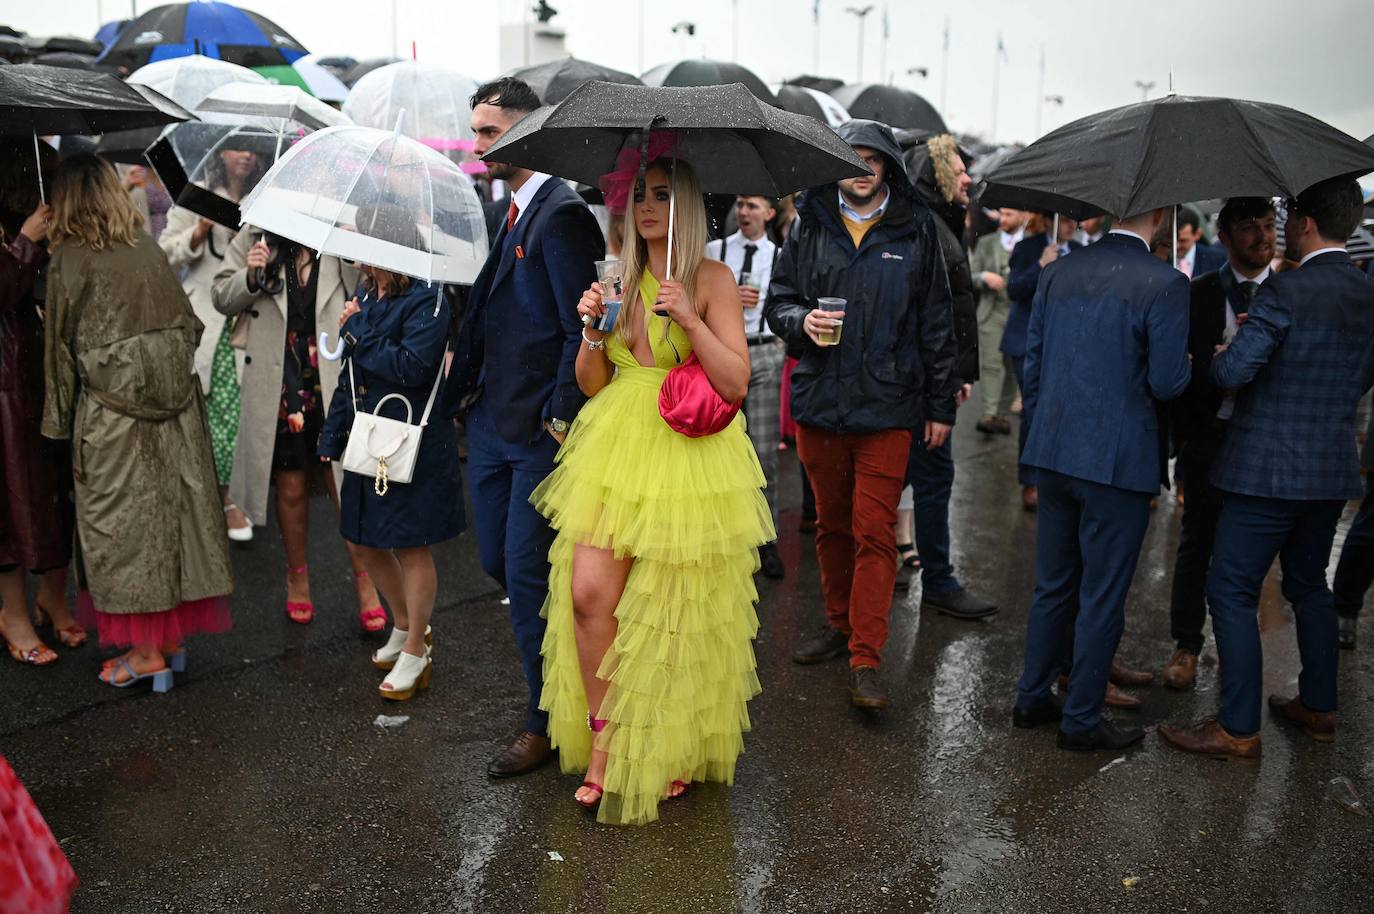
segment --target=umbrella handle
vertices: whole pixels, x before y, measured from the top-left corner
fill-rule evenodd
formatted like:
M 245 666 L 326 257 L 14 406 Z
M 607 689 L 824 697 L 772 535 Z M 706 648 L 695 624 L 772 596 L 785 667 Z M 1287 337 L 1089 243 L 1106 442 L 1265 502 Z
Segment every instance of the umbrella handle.
M 329 334 L 325 331 L 321 331 L 318 335 L 318 354 L 327 360 L 332 361 L 337 361 L 341 359 L 344 353 L 345 343 L 341 336 L 338 338 L 336 347 L 331 351 L 328 347 Z
M 675 177 L 677 156 L 673 156 L 670 172 L 670 203 L 665 280 L 671 281 L 673 276 L 673 266 L 676 184 Z M 661 341 L 667 341 L 671 323 L 671 318 L 664 316 L 663 327 Z

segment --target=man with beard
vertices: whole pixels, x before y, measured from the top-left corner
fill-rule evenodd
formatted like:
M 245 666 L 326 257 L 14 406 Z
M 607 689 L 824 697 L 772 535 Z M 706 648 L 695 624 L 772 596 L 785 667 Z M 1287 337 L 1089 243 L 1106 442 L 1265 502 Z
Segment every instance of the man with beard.
M 809 190 L 798 207 L 800 216 L 774 269 L 767 323 L 779 336 L 804 348 L 792 377 L 791 405 L 798 424 L 798 451 L 816 492 L 818 556 L 827 623 L 793 653 L 795 663 L 817 663 L 849 653 L 851 704 L 862 709 L 882 709 L 889 701 L 877 671 L 887 636 L 897 558 L 894 524 L 913 435 L 917 423 L 926 448 L 943 448 L 956 417 L 955 345 L 951 330 L 951 299 L 933 217 L 913 190 L 903 168 L 901 150 L 889 126 L 856 118 L 836 131 L 874 173 Z
M 1282 594 L 1294 606 L 1296 635 L 1302 666 L 1297 697 L 1269 696 L 1270 715 L 1302 728 L 1315 741 L 1332 742 L 1336 734 L 1338 625 L 1326 572 L 1337 523 L 1346 503 L 1361 493 L 1355 422 L 1358 401 L 1374 382 L 1374 279 L 1356 267 L 1344 246 L 1362 217 L 1363 197 L 1355 180 L 1338 178 L 1314 184 L 1288 203 L 1285 233 L 1289 258 L 1299 259 L 1300 268 L 1273 276 L 1260 287 L 1234 340 L 1214 358 L 1210 380 L 1222 390 L 1239 390 L 1227 436 L 1213 465 L 1211 481 L 1224 494 L 1207 590 L 1220 664 L 1220 715 L 1190 724 L 1160 726 L 1159 735 L 1178 749 L 1216 757 L 1254 759 L 1261 757 L 1262 651 L 1257 616 L 1260 588 L 1276 556 L 1282 560 Z
M 583 292 L 596 279 L 595 264 L 605 250 L 598 222 L 582 200 L 560 179 L 507 164 L 488 163 L 490 176 L 508 183 L 513 197 L 485 265 L 472 286 L 446 392 L 449 416 L 465 412 L 469 447 L 468 476 L 482 569 L 507 590 L 512 623 L 529 688 L 527 715 L 519 734 L 488 766 L 488 775 L 504 778 L 529 772 L 551 757 L 546 714 L 539 707 L 542 688 L 542 646 L 545 624 L 540 615 L 547 593 L 548 551 L 554 537 L 545 519 L 529 502 L 530 493 L 554 469 L 554 456 L 585 399 L 576 383 L 575 362 L 583 328 L 575 307 Z M 480 156 L 523 117 L 540 106 L 538 96 L 520 79 L 503 78 L 479 87 L 471 100 L 476 155 Z
M 1171 428 L 1182 480 L 1187 487 L 1170 604 L 1171 636 L 1177 645 L 1163 672 L 1164 684 L 1175 689 L 1193 688 L 1206 615 L 1205 587 L 1223 495 L 1210 484 L 1212 464 L 1219 451 L 1235 406 L 1235 392 L 1225 393 L 1210 382 L 1209 375 L 1216 347 L 1230 342 L 1245 321 L 1251 301 L 1269 276 L 1276 245 L 1276 208 L 1268 198 L 1244 197 L 1228 200 L 1219 215 L 1219 237 L 1228 254 L 1228 265 L 1192 280 L 1190 291 L 1190 322 L 1189 345 L 1192 377 L 1187 390 L 1171 407 Z
M 968 256 L 962 241 L 971 180 L 954 137 L 945 134 L 930 138 L 925 145 L 925 161 L 912 160 L 917 189 L 931 209 L 951 291 L 953 327 L 958 356 L 954 370 L 957 402 L 962 406 L 971 392 L 971 383 L 979 378 L 979 348 L 976 292 Z M 967 591 L 955 576 L 950 553 L 949 507 L 955 473 L 950 439 L 937 448 L 929 448 L 916 436 L 910 451 L 906 480 L 913 493 L 915 541 L 921 562 L 922 606 L 961 620 L 978 620 L 997 613 L 998 606 Z

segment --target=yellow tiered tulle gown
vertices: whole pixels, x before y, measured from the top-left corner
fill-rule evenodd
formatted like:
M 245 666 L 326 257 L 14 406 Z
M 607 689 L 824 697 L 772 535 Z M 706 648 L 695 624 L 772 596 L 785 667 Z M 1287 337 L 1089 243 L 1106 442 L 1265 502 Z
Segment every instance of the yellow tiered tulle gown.
M 670 324 L 670 342 L 661 340 L 663 322 L 644 305 L 656 367 L 641 366 L 617 333 L 607 337 L 607 352 L 617 370 L 614 379 L 583 407 L 558 455 L 558 466 L 530 498 L 556 529 L 545 614 L 543 709 L 549 713 L 549 733 L 564 772 L 585 772 L 593 745 L 573 626 L 571 567 L 574 544 L 585 544 L 635 559 L 615 614 L 619 628 L 597 674 L 610 685 L 597 716 L 610 722 L 594 739 L 609 754 L 598 818 L 604 823 L 637 824 L 653 821 L 672 779 L 731 783 L 749 721 L 746 702 L 760 691 L 752 645 L 758 626 L 753 575 L 758 566 L 757 547 L 776 537 L 762 490 L 765 481 L 740 414 L 723 432 L 693 440 L 670 429 L 658 411 L 659 390 L 668 371 L 692 351 L 681 328 Z M 639 301 L 656 301 L 658 283 L 646 271 Z

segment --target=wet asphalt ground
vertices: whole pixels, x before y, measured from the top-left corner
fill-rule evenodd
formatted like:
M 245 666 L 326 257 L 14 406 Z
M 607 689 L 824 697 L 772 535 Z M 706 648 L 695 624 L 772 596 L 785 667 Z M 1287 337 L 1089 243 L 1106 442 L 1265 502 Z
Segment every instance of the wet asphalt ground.
M 1196 759 L 1163 746 L 1152 725 L 1215 712 L 1218 690 L 1215 649 L 1209 639 L 1196 694 L 1143 688 L 1144 710 L 1115 716 L 1151 726 L 1144 744 L 1121 754 L 1078 755 L 1056 750 L 1053 730 L 1015 731 L 1008 721 L 1033 580 L 1034 517 L 1021 511 L 1014 475 L 1014 438 L 987 439 L 973 431 L 977 401 L 964 407 L 954 443 L 958 468 L 951 522 L 957 568 L 966 586 L 1004 605 L 991 623 L 961 623 L 919 608 L 919 585 L 895 603 L 883 671 L 894 703 L 883 715 L 860 714 L 848 705 L 844 662 L 801 668 L 788 659 L 797 639 L 821 619 L 813 540 L 797 531 L 799 495 L 794 453 L 784 454 L 781 550 L 790 572 L 782 583 L 760 581 L 758 661 L 764 693 L 750 705 L 753 722 L 734 788 L 696 785 L 686 799 L 664 804 L 660 823 L 640 828 L 601 827 L 571 799 L 578 780 L 550 766 L 519 780 L 491 782 L 483 769 L 519 721 L 524 685 L 498 588 L 481 573 L 470 533 L 436 551 L 440 578 L 433 687 L 408 704 L 382 702 L 368 655 L 379 641 L 359 636 L 349 573 L 326 499 L 314 498 L 311 570 L 318 619 L 307 628 L 284 617 L 284 563 L 274 526 L 261 527 L 253 544 L 235 548 L 235 630 L 191 643 L 190 668 L 168 695 L 113 690 L 96 682 L 98 649 L 65 652 L 56 668 L 35 671 L 0 659 L 0 748 L 26 783 L 82 879 L 74 912 L 616 912 L 1374 912 L 1374 819 L 1358 817 L 1325 798 L 1329 780 L 1344 774 L 1374 801 L 1374 623 L 1358 651 L 1341 655 L 1341 723 L 1337 743 L 1324 746 L 1265 717 L 1263 761 L 1256 765 Z M 1131 595 L 1120 659 L 1157 670 L 1169 655 L 1167 600 L 1181 508 L 1166 494 L 1154 514 Z M 1298 669 L 1291 615 L 1270 580 L 1262 609 L 1266 691 L 1294 692 Z M 377 727 L 378 714 L 410 716 L 398 729 Z

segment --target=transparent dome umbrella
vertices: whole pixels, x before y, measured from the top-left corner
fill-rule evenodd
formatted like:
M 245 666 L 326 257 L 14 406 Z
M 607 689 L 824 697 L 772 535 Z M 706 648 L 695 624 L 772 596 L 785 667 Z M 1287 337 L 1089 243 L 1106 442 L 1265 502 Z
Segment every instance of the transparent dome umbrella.
M 369 71 L 354 84 L 342 109 L 357 125 L 385 130 L 392 130 L 401 112 L 406 112 L 401 126 L 403 134 L 432 148 L 460 160 L 473 149 L 470 99 L 477 87 L 476 81 L 454 69 L 407 59 Z M 483 167 L 468 170 L 483 171 Z
M 322 129 L 301 139 L 277 161 L 242 205 L 243 222 L 325 254 L 375 266 L 429 282 L 469 284 L 475 279 L 488 253 L 483 208 L 470 178 L 445 156 L 403 134 L 399 128 L 388 131 L 354 125 Z
M 140 85 L 153 89 L 187 109 L 193 109 L 214 89 L 227 84 L 239 82 L 267 84 L 267 80 L 258 73 L 236 64 L 198 55 L 190 55 L 172 59 L 160 60 L 141 67 L 129 76 L 127 82 L 132 85 Z M 161 136 L 162 127 L 105 133 L 94 151 L 108 160 L 125 164 L 144 164 L 144 152 Z
M 238 203 L 229 187 L 238 183 L 239 196 L 246 195 L 286 148 L 305 135 L 323 127 L 349 124 L 347 116 L 293 86 L 247 83 L 234 83 L 214 89 L 194 110 L 201 122 L 189 125 L 189 131 L 168 130 L 148 152 L 149 159 L 176 203 L 210 220 L 235 229 L 241 224 Z M 242 153 L 253 153 L 250 161 Z

